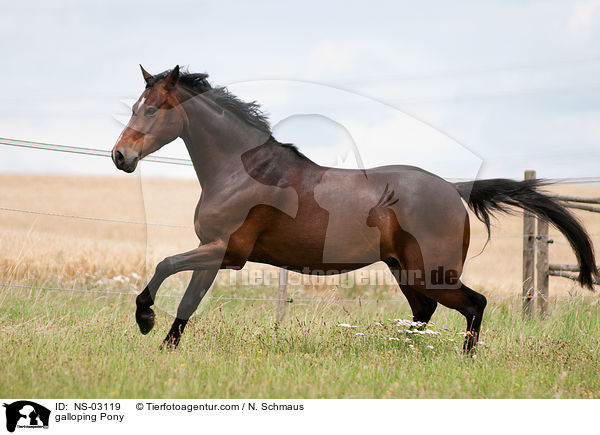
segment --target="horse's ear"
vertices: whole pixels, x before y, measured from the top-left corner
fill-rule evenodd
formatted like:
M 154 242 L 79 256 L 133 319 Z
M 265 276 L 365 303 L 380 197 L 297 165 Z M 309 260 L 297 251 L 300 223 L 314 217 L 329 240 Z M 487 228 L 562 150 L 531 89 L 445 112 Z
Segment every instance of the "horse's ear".
M 150 82 L 153 78 L 153 76 L 145 70 L 141 64 L 138 66 L 140 66 L 144 80 L 145 80 L 146 84 L 149 84 Z
M 173 69 L 165 79 L 165 88 L 169 90 L 175 87 L 179 78 L 179 65 L 176 65 Z

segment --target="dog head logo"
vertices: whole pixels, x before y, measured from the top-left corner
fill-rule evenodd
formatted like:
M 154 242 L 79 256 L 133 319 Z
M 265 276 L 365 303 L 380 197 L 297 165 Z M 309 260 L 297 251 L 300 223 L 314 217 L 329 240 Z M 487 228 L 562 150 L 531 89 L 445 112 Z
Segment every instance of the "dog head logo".
M 6 409 L 6 427 L 9 432 L 14 432 L 16 428 L 48 428 L 50 414 L 50 410 L 34 402 L 23 400 L 15 402 L 11 404 L 2 404 Z

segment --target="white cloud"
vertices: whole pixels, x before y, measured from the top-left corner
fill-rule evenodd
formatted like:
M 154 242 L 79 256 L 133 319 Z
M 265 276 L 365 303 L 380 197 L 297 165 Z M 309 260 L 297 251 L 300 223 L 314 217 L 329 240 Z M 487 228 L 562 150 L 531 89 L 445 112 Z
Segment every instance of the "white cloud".
M 571 15 L 568 24 L 568 30 L 571 35 L 580 40 L 589 40 L 593 35 L 594 31 L 598 28 L 600 16 L 600 0 L 586 0 L 577 2 L 573 5 Z

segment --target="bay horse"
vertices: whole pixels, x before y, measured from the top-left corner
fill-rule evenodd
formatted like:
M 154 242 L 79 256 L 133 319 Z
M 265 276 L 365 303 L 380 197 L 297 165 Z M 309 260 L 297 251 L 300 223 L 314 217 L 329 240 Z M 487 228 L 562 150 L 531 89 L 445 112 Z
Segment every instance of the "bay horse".
M 591 288 L 594 277 L 598 276 L 592 244 L 584 228 L 562 205 L 541 190 L 546 183 L 540 180 L 491 179 L 452 183 L 419 168 L 399 165 L 360 170 L 339 169 L 320 166 L 299 152 L 295 146 L 278 142 L 272 135 L 267 119 L 256 103 L 244 103 L 223 87 L 214 87 L 207 81 L 208 75 L 180 71 L 178 67 L 153 76 L 140 66 L 147 86 L 133 107 L 131 118 L 111 152 L 116 168 L 131 173 L 140 160 L 179 137 L 185 142 L 202 189 L 194 218 L 195 231 L 201 243 L 196 249 L 161 260 L 145 289 L 136 297 L 136 321 L 143 335 L 153 329 L 155 316 L 152 306 L 161 283 L 168 277 L 180 271 L 191 270 L 193 274 L 163 345 L 176 347 L 189 319 L 210 287 L 219 269 L 243 267 L 247 261 L 265 263 L 303 273 L 345 273 L 382 260 L 388 265 L 409 303 L 415 321 L 428 323 L 438 303 L 461 312 L 467 322 L 464 350 L 468 352 L 477 342 L 487 298 L 466 286 L 460 279 L 470 240 L 469 216 L 463 200 L 490 231 L 490 215 L 495 212 L 510 212 L 512 207 L 522 208 L 551 223 L 567 237 L 580 265 L 579 283 Z

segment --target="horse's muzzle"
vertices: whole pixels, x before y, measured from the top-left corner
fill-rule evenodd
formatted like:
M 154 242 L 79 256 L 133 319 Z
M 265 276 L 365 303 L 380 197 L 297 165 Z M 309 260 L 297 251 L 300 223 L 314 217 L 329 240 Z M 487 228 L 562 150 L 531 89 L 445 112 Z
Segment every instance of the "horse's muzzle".
M 117 168 L 125 172 L 129 173 L 133 172 L 136 168 L 138 160 L 138 158 L 134 156 L 135 157 L 128 158 L 119 150 L 114 150 L 111 156 L 114 163 Z

